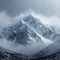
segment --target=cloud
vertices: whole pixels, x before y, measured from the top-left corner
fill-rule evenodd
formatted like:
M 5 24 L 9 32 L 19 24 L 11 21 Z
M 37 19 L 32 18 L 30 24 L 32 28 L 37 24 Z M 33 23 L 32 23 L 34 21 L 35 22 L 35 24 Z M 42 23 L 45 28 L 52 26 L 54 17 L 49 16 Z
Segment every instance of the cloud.
M 7 15 L 8 14 L 4 11 L 2 12 L 0 12 L 0 28 L 9 26 L 11 24 L 10 19 L 11 21 L 11 17 Z
M 22 19 L 30 14 L 36 18 L 40 19 L 38 20 L 40 21 L 44 24 L 57 26 L 58 27 L 60 28 L 60 26 L 58 25 L 60 22 L 60 18 L 56 16 L 49 16 L 51 17 L 44 16 L 40 14 L 35 13 L 35 12 L 31 10 L 25 13 L 22 13 L 14 17 L 10 17 L 5 11 L 1 12 L 0 13 L 0 28 L 3 27 L 8 27 L 18 22 Z M 45 48 L 46 47 L 44 43 L 41 48 L 41 45 L 38 45 L 42 43 L 41 42 L 35 43 L 32 45 L 23 46 L 21 45 L 15 45 L 14 42 L 9 41 L 5 38 L 4 38 L 0 40 L 0 46 L 10 50 L 18 52 L 23 53 L 27 55 L 28 55 L 28 53 L 31 54 L 37 52 L 37 50 L 38 50 L 43 47 Z M 47 43 L 49 42 L 48 40 Z M 27 50 L 26 51 L 26 49 L 27 49 Z M 29 52 L 30 52 L 31 53 L 29 53 Z
M 8 0 L 10 1 L 6 0 L 7 1 L 3 0 L 0 0 L 0 9 L 3 10 L 7 10 L 9 14 L 14 16 L 29 9 L 30 9 L 30 8 L 34 10 L 38 13 L 43 14 L 41 15 L 52 16 L 60 16 L 60 0 Z
M 21 11 L 22 12 L 23 12 L 31 8 L 32 9 L 36 11 L 38 13 L 43 14 L 41 15 L 52 16 L 60 16 L 60 0 L 36 0 L 38 1 L 34 0 L 25 0 L 27 1 L 21 0 L 23 1 L 17 1 L 17 3 L 14 5 L 18 7 L 15 8 Z M 20 3 L 21 3 L 21 4 L 20 5 Z M 18 9 L 18 8 L 19 8 L 20 9 Z M 23 8 L 24 8 L 24 9 L 23 10 Z M 16 1 L 15 1 L 15 2 L 16 2 Z
M 50 17 L 46 16 L 45 16 L 41 14 L 35 13 L 35 11 L 34 11 L 31 9 L 29 10 L 24 13 L 22 13 L 16 16 L 16 19 L 17 17 L 19 21 L 20 18 L 23 18 L 29 15 L 31 15 L 38 19 L 39 19 L 39 22 L 40 20 L 43 24 L 53 26 L 60 28 L 60 17 L 56 16 L 48 16 Z
M 48 25 L 58 27 L 60 28 L 60 17 L 55 16 L 51 16 L 49 17 L 41 15 L 35 14 L 34 16 L 40 19 L 41 22 Z
M 29 15 L 30 14 L 34 16 L 34 17 L 39 19 L 43 24 L 53 26 L 59 28 L 59 32 L 60 30 L 60 17 L 56 16 L 48 16 L 50 17 L 46 16 L 45 16 L 41 14 L 36 13 L 31 9 L 25 12 L 26 13 L 21 13 L 18 15 L 17 15 L 14 17 L 9 16 L 6 11 L 4 11 L 0 12 L 0 28 L 8 27 L 18 22 L 23 18 Z
M 12 17 L 8 15 L 6 11 L 2 11 L 1 13 L 0 11 L 0 28 L 8 27 L 13 25 L 14 24 L 18 22 L 18 18 L 16 21 L 16 17 Z
M 22 13 L 16 16 L 16 19 L 17 17 L 19 21 L 20 18 L 23 18 L 31 14 L 33 16 L 38 19 L 40 20 L 38 21 L 40 21 L 46 26 L 50 28 L 51 26 L 55 31 L 56 33 L 60 34 L 60 17 L 58 16 L 46 16 L 42 14 L 39 14 L 34 11 L 31 9 L 29 10 L 24 13 Z

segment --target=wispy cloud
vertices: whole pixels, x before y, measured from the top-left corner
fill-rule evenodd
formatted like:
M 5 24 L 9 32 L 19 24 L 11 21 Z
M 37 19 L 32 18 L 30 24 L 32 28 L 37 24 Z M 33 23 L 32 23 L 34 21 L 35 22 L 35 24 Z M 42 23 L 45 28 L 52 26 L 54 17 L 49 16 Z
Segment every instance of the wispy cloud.
M 40 22 L 41 21 L 43 24 L 53 25 L 59 27 L 60 28 L 60 18 L 56 16 L 50 16 L 51 17 L 44 16 L 40 14 L 35 13 L 34 11 L 31 10 L 25 13 L 22 13 L 14 17 L 11 17 L 4 11 L 3 12 L 0 12 L 0 29 L 1 27 L 8 27 L 8 26 L 11 26 L 13 24 L 17 23 L 19 21 L 23 18 L 29 15 L 30 14 L 36 18 L 38 18 Z M 14 42 L 10 42 L 10 41 L 8 41 L 7 39 L 4 38 L 2 40 L 0 40 L 0 46 L 4 47 L 5 48 L 9 49 L 17 52 L 22 52 L 23 53 L 25 52 L 25 54 L 27 54 L 27 51 L 29 52 L 32 51 L 33 52 L 34 51 L 34 54 L 37 51 L 37 48 L 39 50 L 42 47 L 39 45 L 40 43 L 38 44 L 38 43 L 35 43 L 33 45 L 29 45 L 25 47 L 25 46 L 22 46 L 22 45 L 17 45 L 15 47 Z M 44 49 L 46 46 L 44 46 Z M 32 54 L 32 53 L 29 53 L 29 54 Z M 42 45 L 43 46 L 44 44 Z M 28 49 L 28 50 L 25 50 Z M 48 43 L 48 41 L 47 42 Z M 21 47 L 19 48 L 19 47 Z M 38 46 L 38 47 L 37 46 Z M 30 48 L 30 49 L 29 49 Z M 33 51 L 32 50 L 33 50 Z
M 34 13 L 36 12 L 31 9 L 30 10 L 26 11 L 28 12 L 22 13 L 16 16 L 18 19 L 22 17 L 23 18 L 31 14 L 33 16 L 36 18 L 37 18 L 43 23 L 48 25 L 53 26 L 60 28 L 60 17 L 56 16 L 50 16 L 48 17 L 41 14 Z

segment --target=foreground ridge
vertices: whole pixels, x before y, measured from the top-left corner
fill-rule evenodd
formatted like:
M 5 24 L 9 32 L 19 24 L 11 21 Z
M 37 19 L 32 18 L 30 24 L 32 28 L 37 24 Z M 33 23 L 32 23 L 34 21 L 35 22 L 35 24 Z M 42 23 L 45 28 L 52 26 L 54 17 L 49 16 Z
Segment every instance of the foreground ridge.
M 55 53 L 47 56 L 41 57 L 32 57 L 30 58 L 24 55 L 11 51 L 8 50 L 0 47 L 0 60 L 60 60 L 60 52 Z
M 37 57 L 29 59 L 31 60 L 60 60 L 60 52 L 57 52 L 59 53 L 55 53 L 47 56 L 41 57 Z
M 28 60 L 27 56 L 20 54 L 7 50 L 3 48 L 0 48 L 0 60 Z

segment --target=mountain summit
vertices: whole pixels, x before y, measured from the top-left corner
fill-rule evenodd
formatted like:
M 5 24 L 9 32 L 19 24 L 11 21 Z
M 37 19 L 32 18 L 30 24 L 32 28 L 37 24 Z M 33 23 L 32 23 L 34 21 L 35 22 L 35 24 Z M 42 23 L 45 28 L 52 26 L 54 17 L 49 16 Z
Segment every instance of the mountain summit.
M 0 39 L 1 41 L 4 37 L 7 41 L 12 42 L 14 42 L 13 46 L 14 44 L 18 45 L 21 45 L 25 47 L 21 49 L 24 49 L 21 51 L 25 51 L 26 52 L 22 54 L 32 56 L 37 55 L 35 56 L 39 55 L 40 57 L 40 53 L 43 53 L 40 51 L 44 51 L 44 48 L 46 52 L 46 48 L 53 44 L 54 41 L 60 41 L 60 35 L 54 31 L 51 27 L 52 26 L 48 26 L 48 24 L 46 27 L 45 23 L 44 25 L 42 21 L 41 23 L 41 20 L 37 18 L 30 14 L 31 15 L 26 16 L 22 18 L 19 18 L 19 21 L 13 25 L 10 26 L 2 29 L 0 33 Z M 26 54 L 27 51 L 29 54 Z M 25 50 L 26 48 L 27 46 L 27 50 Z M 39 54 L 36 53 L 40 52 L 39 53 Z
M 15 25 L 10 26 L 7 28 L 3 28 L 3 29 L 0 35 L 3 35 L 1 36 L 0 36 L 1 38 L 5 37 L 3 38 L 7 38 L 7 40 L 14 41 L 17 43 L 24 44 L 26 44 L 31 41 L 40 41 L 41 39 L 41 37 L 39 35 L 42 35 L 44 37 L 48 39 L 55 39 L 50 37 L 52 36 L 51 35 L 54 35 L 52 37 L 53 37 L 57 34 L 56 33 L 55 33 L 50 29 L 45 26 L 43 26 L 45 25 L 41 23 L 38 18 L 36 18 L 31 15 L 28 16 L 24 18 L 19 20 L 19 22 L 14 24 Z M 38 35 L 38 33 L 40 34 Z M 59 35 L 57 35 L 57 36 L 58 36 Z

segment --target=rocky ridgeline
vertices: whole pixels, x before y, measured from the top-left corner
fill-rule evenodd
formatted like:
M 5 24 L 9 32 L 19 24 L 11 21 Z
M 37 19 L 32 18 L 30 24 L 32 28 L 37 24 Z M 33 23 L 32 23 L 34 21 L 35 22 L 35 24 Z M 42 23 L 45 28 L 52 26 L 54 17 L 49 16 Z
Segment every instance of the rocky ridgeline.
M 0 60 L 28 60 L 28 58 L 24 55 L 13 52 L 10 51 L 3 48 L 0 48 Z

